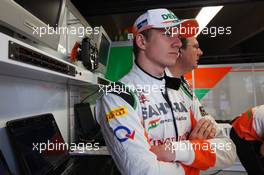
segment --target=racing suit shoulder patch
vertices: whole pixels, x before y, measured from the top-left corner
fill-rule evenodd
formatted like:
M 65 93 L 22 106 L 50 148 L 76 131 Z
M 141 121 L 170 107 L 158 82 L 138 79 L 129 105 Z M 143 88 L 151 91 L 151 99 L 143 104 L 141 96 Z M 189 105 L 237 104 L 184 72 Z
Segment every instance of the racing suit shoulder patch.
M 209 114 L 205 111 L 204 106 L 200 106 L 199 109 L 202 117 L 203 116 L 205 116 Z
M 109 93 L 114 94 L 120 97 L 124 100 L 132 107 L 135 109 L 136 107 L 136 101 L 135 96 L 132 91 L 123 84 L 124 83 L 118 82 L 114 82 L 116 83 L 112 83 L 110 87 L 112 89 L 109 92 Z
M 119 107 L 114 109 L 110 109 L 112 110 L 106 114 L 106 118 L 108 122 L 110 122 L 115 119 L 121 118 L 127 115 L 128 115 L 128 110 L 126 106 L 121 106 Z

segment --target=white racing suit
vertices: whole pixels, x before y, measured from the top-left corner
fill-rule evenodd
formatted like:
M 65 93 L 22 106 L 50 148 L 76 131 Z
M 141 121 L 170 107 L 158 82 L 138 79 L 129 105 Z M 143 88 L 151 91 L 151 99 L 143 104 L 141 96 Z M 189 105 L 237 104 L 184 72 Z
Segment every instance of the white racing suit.
M 97 119 L 101 127 L 108 149 L 121 173 L 125 175 L 186 175 L 184 174 L 194 175 L 199 174 L 200 170 L 205 170 L 212 167 L 225 167 L 231 165 L 235 160 L 235 147 L 232 141 L 222 135 L 220 130 L 217 130 L 217 134 L 214 139 L 206 140 L 187 140 L 197 121 L 203 117 L 208 117 L 202 108 L 198 100 L 193 101 L 191 94 L 184 90 L 182 84 L 179 90 L 165 88 L 165 79 L 153 77 L 134 64 L 133 69 L 120 82 L 133 89 L 133 93 L 107 93 L 97 101 L 96 110 Z M 179 147 L 175 150 L 176 156 L 174 162 L 168 162 L 158 161 L 156 155 L 150 151 L 150 146 L 165 144 L 167 140 L 174 143 L 174 148 Z M 176 129 L 173 121 L 174 120 L 176 124 Z

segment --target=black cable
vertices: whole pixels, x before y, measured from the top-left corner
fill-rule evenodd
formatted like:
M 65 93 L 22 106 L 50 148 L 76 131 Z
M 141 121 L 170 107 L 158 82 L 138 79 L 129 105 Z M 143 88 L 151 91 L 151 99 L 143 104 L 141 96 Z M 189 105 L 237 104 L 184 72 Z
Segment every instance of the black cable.
M 167 88 L 165 88 L 165 94 L 162 93 L 163 96 L 166 101 L 170 107 L 172 115 L 173 121 L 174 126 L 176 135 L 176 141 L 178 141 L 178 132 L 176 123 L 175 119 L 176 121 L 174 114 L 171 102 L 168 95 Z
M 216 175 L 223 170 L 218 170 L 218 171 L 212 174 L 208 174 L 211 175 Z
M 85 97 L 80 103 L 82 103 L 88 98 L 97 93 L 98 93 L 98 89 L 96 90 L 90 94 Z

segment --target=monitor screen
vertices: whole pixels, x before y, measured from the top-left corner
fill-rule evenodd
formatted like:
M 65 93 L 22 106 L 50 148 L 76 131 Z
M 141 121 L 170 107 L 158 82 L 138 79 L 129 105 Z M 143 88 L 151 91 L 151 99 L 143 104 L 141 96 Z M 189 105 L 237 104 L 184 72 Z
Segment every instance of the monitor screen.
M 67 160 L 69 155 L 68 150 L 59 146 L 61 144 L 63 147 L 64 142 L 63 138 L 61 134 L 54 118 L 52 114 L 45 114 L 41 115 L 28 118 L 20 119 L 7 122 L 7 130 L 11 139 L 16 154 L 24 174 L 35 175 L 39 175 L 48 173 L 54 170 Z
M 63 2 L 63 0 L 37 0 L 39 1 L 33 0 L 15 0 L 15 2 L 16 2 L 24 8 L 42 21 L 46 24 L 48 24 L 53 27 L 57 27 L 60 14 L 61 7 Z
M 101 39 L 101 40 L 99 48 L 99 62 L 105 66 L 107 66 L 108 57 L 109 53 L 108 55 L 110 48 L 110 44 L 109 39 L 108 41 L 106 37 L 103 33 Z
M 8 167 L 5 159 L 0 149 L 0 175 L 11 175 L 10 169 Z
M 112 43 L 110 38 L 107 34 L 103 27 L 101 25 L 100 28 L 99 34 L 95 35 L 94 37 L 97 44 L 98 49 L 99 53 L 99 65 L 97 69 L 96 68 L 96 72 L 99 72 L 103 74 L 106 74 L 106 71 L 109 58 L 110 53 L 111 43 Z

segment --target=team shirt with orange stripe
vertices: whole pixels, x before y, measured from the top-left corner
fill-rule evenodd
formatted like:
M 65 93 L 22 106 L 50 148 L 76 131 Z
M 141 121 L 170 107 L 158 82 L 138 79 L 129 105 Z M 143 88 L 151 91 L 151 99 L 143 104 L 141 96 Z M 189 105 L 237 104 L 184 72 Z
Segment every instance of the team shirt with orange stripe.
M 136 103 L 132 106 L 125 100 L 116 94 L 109 93 L 104 95 L 97 101 L 96 112 L 97 119 L 101 126 L 104 137 L 109 151 L 122 174 L 130 175 L 158 175 L 162 174 L 193 175 L 199 174 L 201 170 L 205 170 L 211 168 L 221 168 L 229 166 L 235 161 L 235 147 L 232 141 L 223 135 L 222 132 L 212 118 L 204 112 L 203 108 L 196 97 L 192 97 L 182 85 L 179 90 L 166 88 L 171 105 L 171 107 L 164 97 L 165 80 L 162 78 L 156 78 L 149 75 L 136 65 L 134 65 L 133 70 L 120 81 L 125 84 L 138 88 L 134 93 Z M 217 130 L 216 138 L 207 140 L 188 140 L 189 135 L 196 124 L 203 117 L 208 118 L 214 122 Z M 158 161 L 156 155 L 150 151 L 151 146 L 163 145 L 168 142 L 173 143 L 176 156 L 174 162 L 168 162 Z M 147 87 L 154 85 L 161 88 L 156 88 L 151 90 L 143 89 L 142 86 Z M 178 137 L 174 126 L 173 121 L 175 119 Z M 172 111 L 174 115 L 173 119 Z
M 239 137 L 249 141 L 256 141 L 256 140 L 264 142 L 264 105 L 259 105 L 261 106 L 254 107 L 243 113 L 234 121 L 232 125 Z

